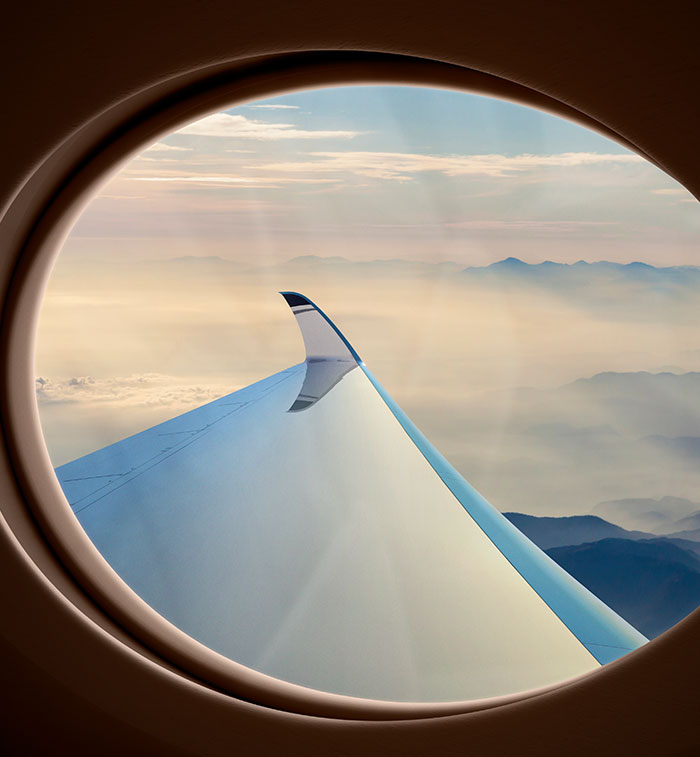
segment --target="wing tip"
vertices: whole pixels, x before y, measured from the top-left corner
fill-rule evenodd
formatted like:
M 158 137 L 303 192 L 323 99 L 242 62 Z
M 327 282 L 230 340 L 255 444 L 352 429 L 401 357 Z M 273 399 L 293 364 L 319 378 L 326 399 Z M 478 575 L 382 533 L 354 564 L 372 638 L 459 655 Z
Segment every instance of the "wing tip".
M 282 291 L 278 292 L 283 296 L 290 308 L 300 306 L 310 306 L 315 307 L 311 301 L 303 295 L 297 292 L 289 291 Z
M 314 310 L 326 323 L 330 329 L 334 332 L 349 354 L 358 364 L 362 364 L 362 360 L 352 346 L 331 319 L 312 301 L 298 292 L 290 291 L 279 291 L 286 301 L 295 316 L 308 310 Z M 315 349 L 310 349 L 305 330 L 302 326 L 301 328 L 307 349 L 307 359 L 316 355 Z M 323 357 L 330 357 L 324 353 Z M 301 310 L 302 307 L 307 310 Z

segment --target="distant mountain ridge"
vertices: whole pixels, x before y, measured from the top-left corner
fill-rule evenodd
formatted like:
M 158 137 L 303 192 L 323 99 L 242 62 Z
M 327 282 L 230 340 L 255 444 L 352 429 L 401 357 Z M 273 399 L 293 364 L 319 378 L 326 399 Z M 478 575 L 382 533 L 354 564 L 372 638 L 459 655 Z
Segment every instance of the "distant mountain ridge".
M 328 256 L 309 254 L 294 257 L 285 262 L 362 264 L 384 263 L 407 264 L 442 265 L 457 266 L 463 271 L 504 271 L 523 272 L 528 271 L 533 273 L 575 271 L 585 270 L 615 272 L 624 271 L 644 274 L 654 272 L 700 274 L 700 266 L 689 265 L 657 266 L 639 261 L 623 263 L 602 260 L 590 262 L 582 260 L 571 263 L 548 261 L 537 263 L 529 263 L 513 256 L 481 266 L 466 266 L 455 261 L 424 261 L 405 258 L 377 258 L 365 260 L 355 260 L 342 256 Z
M 606 539 L 592 543 L 546 549 L 548 555 L 613 609 L 650 639 L 657 636 L 681 620 L 700 605 L 700 558 L 671 543 L 652 543 L 622 539 Z
M 514 277 L 530 280 L 546 280 L 587 277 L 595 281 L 601 276 L 642 281 L 656 279 L 676 280 L 680 283 L 700 282 L 700 266 L 689 265 L 657 266 L 639 261 L 627 263 L 620 263 L 601 260 L 590 262 L 582 260 L 572 263 L 548 261 L 529 263 L 518 258 L 510 257 L 484 265 L 471 265 L 453 260 L 425 260 L 394 257 L 390 258 L 353 259 L 345 256 L 308 254 L 300 255 L 273 263 L 267 262 L 258 265 L 253 261 L 226 257 L 219 255 L 198 255 L 186 254 L 164 258 L 142 260 L 142 264 L 206 265 L 234 266 L 248 269 L 277 267 L 290 265 L 328 268 L 332 266 L 367 269 L 372 267 L 399 270 L 403 268 L 438 269 L 477 277 L 490 276 Z
M 659 377 L 668 377 L 667 379 L 692 385 L 696 388 L 700 387 L 700 372 L 694 371 L 689 371 L 677 373 L 669 371 L 652 372 L 646 371 L 629 371 L 625 372 L 615 371 L 603 371 L 588 377 L 582 377 L 572 382 L 567 386 L 573 386 L 587 384 L 607 385 L 613 387 L 623 382 L 627 385 L 624 388 L 628 388 L 630 380 L 639 383 L 659 382 Z
M 525 268 L 534 269 L 566 269 L 590 267 L 595 268 L 605 268 L 611 270 L 626 269 L 643 270 L 700 271 L 700 266 L 689 265 L 673 266 L 657 266 L 639 261 L 635 261 L 628 263 L 621 263 L 603 260 L 590 262 L 581 259 L 573 263 L 561 263 L 549 260 L 538 263 L 528 263 L 516 257 L 512 256 L 484 266 L 472 266 L 471 270 L 476 270 L 488 268 L 516 268 L 521 269 Z
M 620 274 L 637 277 L 660 276 L 691 276 L 700 278 L 700 266 L 685 265 L 677 266 L 656 266 L 639 261 L 627 263 L 621 263 L 606 261 L 589 262 L 582 260 L 572 263 L 562 263 L 551 261 L 545 261 L 538 263 L 528 263 L 516 257 L 510 257 L 484 266 L 472 266 L 464 268 L 464 272 L 478 273 L 527 275 L 534 276 L 560 276 L 584 272 L 600 274 Z
M 627 263 L 604 261 L 564 263 L 551 261 L 528 263 L 518 258 L 510 257 L 485 265 L 467 265 L 463 262 L 414 260 L 406 258 L 380 258 L 359 260 L 337 255 L 329 256 L 306 254 L 272 264 L 258 265 L 216 255 L 203 256 L 185 255 L 157 261 L 160 265 L 167 264 L 178 266 L 243 269 L 251 271 L 264 268 L 304 268 L 328 271 L 336 268 L 349 273 L 370 270 L 384 274 L 407 272 L 429 275 L 439 271 L 441 275 L 454 274 L 456 279 L 517 284 L 555 285 L 559 288 L 585 289 L 588 284 L 599 284 L 604 281 L 611 284 L 628 282 L 655 287 L 658 292 L 670 287 L 673 292 L 677 287 L 700 285 L 700 266 L 681 265 L 675 266 L 656 266 L 638 261 Z
M 671 533 L 656 534 L 643 531 L 628 530 L 594 515 L 561 516 L 536 516 L 513 512 L 506 512 L 502 514 L 532 541 L 544 550 L 561 546 L 570 546 L 613 538 L 626 539 L 651 543 L 670 543 L 700 557 L 700 529 L 686 529 Z M 700 514 L 672 523 L 675 527 L 685 520 L 692 527 Z
M 655 637 L 679 621 L 700 604 L 700 542 L 692 540 L 694 531 L 681 532 L 677 538 L 627 530 L 596 516 L 540 517 L 512 512 L 503 514 L 529 538 L 580 582 L 649 638 Z M 694 524 L 694 516 L 685 520 Z
M 576 545 L 596 541 L 607 538 L 644 539 L 654 538 L 654 535 L 640 531 L 629 531 L 593 515 L 558 517 L 539 517 L 513 512 L 507 512 L 503 515 L 542 549 L 549 549 L 554 547 Z
M 689 530 L 687 529 L 666 534 L 661 538 L 674 539 L 679 539 L 691 540 L 700 543 L 700 528 Z
M 580 414 L 575 412 L 576 408 L 586 408 L 586 425 L 597 426 L 602 423 L 609 424 L 631 444 L 646 448 L 650 456 L 661 453 L 664 457 L 686 465 L 692 464 L 700 451 L 697 434 L 700 429 L 700 371 L 684 371 L 679 373 L 638 371 L 618 372 L 606 371 L 584 378 L 580 378 L 551 390 L 529 389 L 533 399 L 544 398 L 554 407 L 561 420 L 578 419 L 575 425 L 580 425 Z M 622 522 L 626 528 L 648 528 L 640 524 Z M 696 505 L 677 517 L 689 514 L 700 506 Z M 606 518 L 605 512 L 596 513 Z M 648 510 L 660 509 L 650 506 Z M 668 512 L 664 507 L 659 512 Z

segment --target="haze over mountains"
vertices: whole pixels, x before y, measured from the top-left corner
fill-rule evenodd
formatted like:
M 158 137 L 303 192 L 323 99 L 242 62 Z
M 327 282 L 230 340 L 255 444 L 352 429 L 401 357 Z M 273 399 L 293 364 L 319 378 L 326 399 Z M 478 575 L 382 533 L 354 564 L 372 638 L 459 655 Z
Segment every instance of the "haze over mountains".
M 661 268 L 635 263 L 528 263 L 512 258 L 483 267 L 403 260 L 356 260 L 306 255 L 276 265 L 197 256 L 132 263 L 95 259 L 56 271 L 45 300 L 37 359 L 37 392 L 46 439 L 56 466 L 301 361 L 304 353 L 297 329 L 277 292 L 286 288 L 308 294 L 334 319 L 374 373 L 424 433 L 477 489 L 562 565 L 650 638 L 670 626 L 700 602 L 700 352 L 700 268 L 681 266 Z
M 669 534 L 675 531 L 689 531 L 700 528 L 700 504 L 684 498 L 667 496 L 659 499 L 645 498 L 630 498 L 601 502 L 592 509 L 593 513 L 609 520 L 622 523 L 629 527 L 641 529 L 659 534 Z
M 392 273 L 403 271 L 448 271 L 472 279 L 499 278 L 506 280 L 526 280 L 547 285 L 569 283 L 585 284 L 596 283 L 605 278 L 614 282 L 635 281 L 651 285 L 664 283 L 691 288 L 700 285 L 700 266 L 692 265 L 657 266 L 642 262 L 620 263 L 601 260 L 591 262 L 582 260 L 572 263 L 548 261 L 529 263 L 513 256 L 484 266 L 469 265 L 452 260 L 415 260 L 400 258 L 354 259 L 339 255 L 306 254 L 297 256 L 280 263 L 268 263 L 264 261 L 243 261 L 218 255 L 184 255 L 170 258 L 124 262 L 124 265 L 144 267 L 155 265 L 163 269 L 169 266 L 187 266 L 204 271 L 214 266 L 243 270 L 299 268 L 343 268 L 349 270 L 366 271 L 370 269 Z M 81 266 L 104 266 L 104 260 L 81 260 Z M 120 262 L 110 259 L 107 264 L 118 266 Z
M 461 263 L 402 260 L 351 260 L 337 256 L 304 255 L 277 265 L 263 259 L 247 262 L 211 255 L 147 261 L 86 258 L 57 267 L 46 292 L 36 358 L 37 388 L 45 434 L 56 465 L 299 362 L 305 353 L 298 332 L 277 292 L 282 289 L 302 291 L 313 299 L 335 320 L 373 372 L 414 421 L 474 486 L 502 510 L 544 515 L 601 514 L 593 508 L 606 501 L 645 498 L 663 501 L 642 511 L 666 510 L 665 496 L 700 501 L 700 339 L 696 326 L 700 305 L 697 267 L 607 263 L 531 264 L 511 258 L 482 268 Z M 652 514 L 638 522 L 612 519 L 627 529 L 655 533 Z M 699 506 L 669 517 L 671 522 L 690 515 Z
M 504 510 L 516 509 L 536 514 L 570 514 L 591 512 L 604 517 L 614 515 L 614 521 L 629 529 L 665 533 L 687 530 L 687 523 L 674 524 L 700 507 L 691 500 L 700 492 L 700 448 L 688 444 L 700 439 L 700 373 L 683 374 L 634 372 L 608 373 L 545 389 L 516 389 L 509 392 L 485 392 L 471 402 L 467 411 L 456 410 L 458 417 L 443 426 L 443 433 L 455 446 L 455 461 L 466 476 Z M 641 506 L 606 508 L 598 503 L 633 499 L 642 495 L 651 500 Z M 508 413 L 499 417 L 497 432 L 490 424 L 487 414 L 500 404 L 507 406 Z M 428 426 L 432 419 L 420 409 L 416 423 Z M 668 509 L 680 499 L 688 505 L 682 510 Z
M 655 266 L 642 262 L 620 263 L 604 261 L 567 263 L 551 262 L 531 263 L 512 257 L 483 266 L 466 265 L 455 261 L 426 261 L 397 258 L 363 260 L 334 255 L 328 256 L 309 254 L 272 264 L 264 260 L 243 262 L 219 256 L 185 256 L 155 261 L 142 261 L 139 266 L 154 268 L 166 274 L 185 268 L 192 275 L 246 275 L 250 282 L 262 278 L 287 282 L 294 280 L 313 287 L 320 283 L 324 288 L 341 278 L 348 284 L 358 277 L 377 279 L 385 285 L 388 278 L 405 282 L 412 279 L 463 287 L 469 290 L 497 291 L 508 298 L 528 290 L 535 290 L 540 297 L 566 298 L 569 305 L 624 319 L 632 318 L 645 321 L 677 319 L 688 307 L 696 309 L 700 300 L 700 267 L 691 265 Z
M 542 286 L 573 287 L 598 285 L 602 282 L 616 284 L 632 282 L 651 287 L 681 287 L 691 289 L 700 285 L 700 266 L 687 265 L 679 266 L 655 266 L 641 262 L 621 263 L 605 261 L 564 263 L 549 261 L 538 263 L 528 263 L 513 256 L 484 266 L 464 265 L 454 261 L 429 262 L 400 259 L 351 260 L 342 256 L 303 255 L 293 258 L 283 265 L 302 267 L 322 266 L 361 270 L 373 269 L 389 273 L 435 269 L 460 274 L 467 279 L 483 281 L 487 280 L 521 284 L 525 282 Z
M 582 279 L 596 274 L 611 276 L 635 278 L 643 280 L 670 278 L 683 285 L 694 286 L 700 283 L 700 266 L 692 265 L 657 266 L 638 261 L 627 263 L 612 262 L 603 260 L 597 261 L 580 260 L 574 263 L 565 263 L 546 260 L 538 263 L 529 263 L 516 257 L 509 257 L 483 266 L 469 265 L 455 261 L 419 261 L 400 258 L 354 259 L 338 255 L 326 255 L 308 254 L 291 258 L 283 264 L 304 265 L 331 265 L 354 266 L 365 268 L 369 266 L 420 267 L 447 267 L 455 271 L 475 275 L 489 275 L 524 276 L 546 279 L 569 277 Z M 183 260 L 209 260 L 216 258 L 223 261 L 228 260 L 220 256 L 183 256 L 169 259 L 167 262 Z
M 595 516 L 590 515 L 557 517 L 539 517 L 513 512 L 505 512 L 505 516 L 542 549 L 579 544 L 596 541 L 608 538 L 623 538 L 632 540 L 652 538 L 650 534 L 639 531 L 629 531 Z
M 602 261 L 590 262 L 582 260 L 572 263 L 562 263 L 549 261 L 533 264 L 527 263 L 515 257 L 510 257 L 486 266 L 478 267 L 473 266 L 464 269 L 464 273 L 472 276 L 491 277 L 496 276 L 504 279 L 561 285 L 589 285 L 593 282 L 597 283 L 602 280 L 615 281 L 634 281 L 651 286 L 670 285 L 692 288 L 700 284 L 700 266 L 666 266 L 660 267 L 641 262 L 621 263 Z

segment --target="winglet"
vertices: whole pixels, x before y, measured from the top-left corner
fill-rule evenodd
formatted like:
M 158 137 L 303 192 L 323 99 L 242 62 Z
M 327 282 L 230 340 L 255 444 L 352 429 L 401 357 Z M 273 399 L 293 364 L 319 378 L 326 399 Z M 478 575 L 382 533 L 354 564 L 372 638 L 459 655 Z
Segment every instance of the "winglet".
M 296 292 L 284 291 L 280 293 L 285 299 L 295 316 L 305 344 L 307 361 L 330 360 L 351 360 L 362 365 L 362 360 L 341 332 L 322 310 L 306 297 Z

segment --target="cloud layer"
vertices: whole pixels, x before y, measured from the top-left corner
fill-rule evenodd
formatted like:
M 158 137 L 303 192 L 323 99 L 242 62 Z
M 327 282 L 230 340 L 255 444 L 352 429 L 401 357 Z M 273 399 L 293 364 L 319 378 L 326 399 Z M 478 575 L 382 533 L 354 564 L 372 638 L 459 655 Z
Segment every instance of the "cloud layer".
M 299 106 L 295 105 L 285 104 L 257 104 L 255 105 L 251 105 L 246 107 L 253 109 L 274 110 L 298 110 Z
M 275 188 L 285 184 L 331 184 L 337 181 L 331 178 L 301 177 L 265 177 L 235 176 L 216 174 L 188 174 L 163 173 L 159 175 L 135 176 L 128 177 L 132 181 L 180 183 L 216 186 L 239 186 L 245 188 L 254 188 L 258 189 Z
M 411 153 L 352 151 L 338 152 L 309 152 L 311 160 L 270 163 L 257 167 L 265 170 L 313 173 L 318 172 L 346 172 L 370 178 L 404 181 L 410 180 L 412 174 L 433 171 L 450 177 L 463 176 L 481 176 L 495 178 L 509 177 L 523 172 L 541 168 L 569 168 L 607 164 L 643 163 L 643 158 L 633 154 L 605 154 L 574 152 L 547 155 L 524 154 L 513 156 L 497 154 L 473 155 L 435 155 Z
M 235 139 L 246 139 L 268 141 L 291 139 L 350 139 L 356 136 L 361 132 L 346 130 L 310 130 L 298 128 L 292 124 L 284 123 L 273 123 L 251 119 L 239 114 L 219 113 L 210 116 L 188 125 L 178 131 L 177 134 L 211 137 L 225 137 Z
M 151 145 L 141 152 L 143 153 L 158 152 L 190 152 L 192 148 L 183 146 L 177 146 L 164 143 L 158 142 Z
M 184 383 L 181 378 L 155 373 L 99 378 L 84 376 L 58 379 L 42 377 L 36 378 L 36 392 L 37 400 L 40 405 L 70 404 L 76 403 L 98 405 L 107 405 L 124 408 L 151 407 L 155 406 L 170 407 L 174 409 L 196 407 L 232 391 L 231 386 L 203 386 Z

